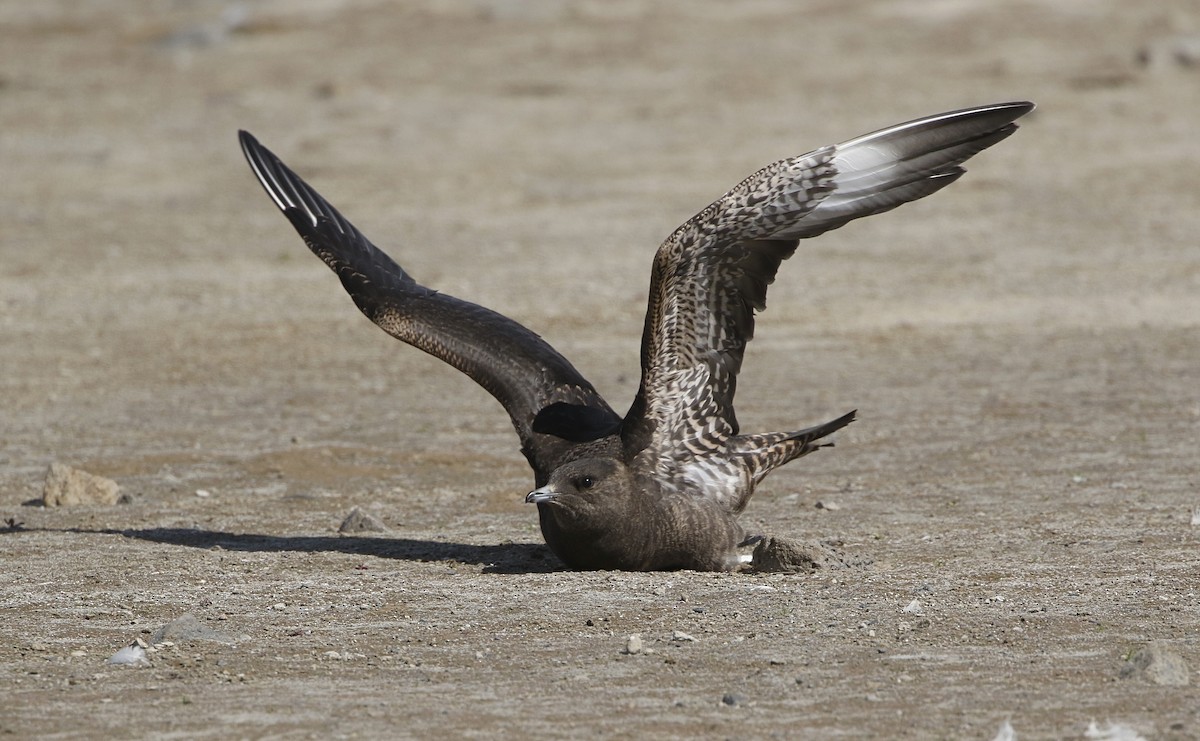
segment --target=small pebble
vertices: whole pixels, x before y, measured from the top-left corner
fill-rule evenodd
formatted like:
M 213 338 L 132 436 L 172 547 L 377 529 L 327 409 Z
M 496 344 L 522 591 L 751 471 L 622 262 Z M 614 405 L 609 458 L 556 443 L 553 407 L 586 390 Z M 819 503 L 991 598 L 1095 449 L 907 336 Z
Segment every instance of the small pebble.
M 913 599 L 908 605 L 903 608 L 903 612 L 918 615 L 923 615 L 923 608 L 918 599 Z
M 697 639 L 693 636 L 685 632 L 676 630 L 671 634 L 671 640 L 675 642 L 695 642 Z
M 640 634 L 631 634 L 627 639 L 624 653 L 630 655 L 634 655 L 642 653 L 644 649 L 643 641 Z
M 734 707 L 742 706 L 746 704 L 747 698 L 743 695 L 736 693 L 726 693 L 722 698 L 722 703 L 727 706 Z
M 1172 69 L 1200 69 L 1200 35 L 1181 34 L 1161 37 L 1145 45 L 1138 51 L 1137 58 L 1141 65 L 1151 71 L 1160 72 Z

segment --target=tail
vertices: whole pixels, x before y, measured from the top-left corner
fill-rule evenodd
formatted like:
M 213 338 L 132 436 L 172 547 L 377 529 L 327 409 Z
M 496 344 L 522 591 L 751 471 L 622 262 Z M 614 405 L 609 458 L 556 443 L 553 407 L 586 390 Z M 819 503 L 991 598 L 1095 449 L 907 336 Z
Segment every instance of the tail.
M 816 426 L 793 432 L 773 433 L 738 436 L 730 441 L 731 449 L 743 456 L 749 468 L 755 486 L 773 470 L 787 463 L 824 447 L 833 447 L 832 441 L 822 443 L 818 442 L 856 420 L 857 409 L 838 418 Z M 735 510 L 740 512 L 749 498 L 748 494 Z

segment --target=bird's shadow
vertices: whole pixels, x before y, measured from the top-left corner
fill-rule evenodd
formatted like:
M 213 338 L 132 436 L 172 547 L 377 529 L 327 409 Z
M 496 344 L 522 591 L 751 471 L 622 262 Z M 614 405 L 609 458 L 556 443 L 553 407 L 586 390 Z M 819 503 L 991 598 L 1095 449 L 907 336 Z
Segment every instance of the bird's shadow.
M 69 528 L 66 532 L 119 535 L 127 538 L 196 548 L 248 552 L 333 552 L 413 561 L 470 564 L 482 566 L 483 573 L 515 574 L 556 572 L 564 569 L 546 545 L 533 543 L 509 543 L 485 545 L 391 537 L 331 536 L 277 536 L 253 533 L 239 533 L 183 528 L 101 529 Z

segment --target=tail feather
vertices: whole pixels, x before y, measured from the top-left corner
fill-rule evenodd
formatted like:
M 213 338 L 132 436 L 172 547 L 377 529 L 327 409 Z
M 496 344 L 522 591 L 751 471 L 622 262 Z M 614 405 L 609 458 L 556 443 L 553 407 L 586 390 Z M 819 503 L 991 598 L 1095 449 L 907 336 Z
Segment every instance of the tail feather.
M 833 441 L 817 442 L 852 423 L 856 419 L 857 409 L 825 423 L 797 431 L 739 436 L 730 441 L 733 452 L 741 454 L 748 465 L 755 486 L 773 470 L 791 461 L 824 447 L 833 447 Z M 737 509 L 738 512 L 745 504 L 744 500 Z

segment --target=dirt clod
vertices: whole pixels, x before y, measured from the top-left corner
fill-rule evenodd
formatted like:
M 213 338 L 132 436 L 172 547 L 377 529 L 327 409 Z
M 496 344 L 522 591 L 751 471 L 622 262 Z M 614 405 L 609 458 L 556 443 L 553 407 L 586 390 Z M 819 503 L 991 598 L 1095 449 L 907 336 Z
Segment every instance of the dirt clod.
M 54 507 L 84 505 L 112 505 L 117 503 L 119 496 L 119 487 L 115 481 L 55 462 L 50 464 L 47 470 L 43 488 L 42 501 L 45 507 Z

